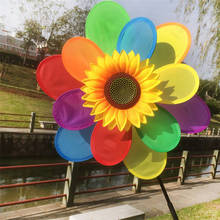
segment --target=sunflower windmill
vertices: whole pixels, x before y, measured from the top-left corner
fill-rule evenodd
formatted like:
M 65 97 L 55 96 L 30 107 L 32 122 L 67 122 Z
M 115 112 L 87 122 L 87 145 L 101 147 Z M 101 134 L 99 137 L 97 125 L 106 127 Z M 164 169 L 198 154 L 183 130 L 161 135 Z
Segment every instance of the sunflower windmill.
M 188 65 L 182 63 L 189 50 L 191 42 L 190 32 L 184 25 L 177 23 L 166 23 L 155 27 L 152 21 L 144 17 L 131 19 L 123 7 L 114 1 L 104 1 L 95 5 L 88 15 L 85 28 L 87 37 L 73 37 L 64 44 L 61 55 L 54 55 L 47 58 L 40 63 L 37 70 L 37 81 L 44 92 L 56 101 L 53 107 L 53 117 L 60 127 L 55 138 L 55 147 L 60 156 L 69 161 L 78 162 L 84 161 L 93 157 L 98 162 L 106 166 L 113 166 L 123 161 L 128 170 L 135 176 L 142 179 L 152 179 L 158 177 L 166 167 L 167 153 L 177 146 L 181 137 L 181 132 L 188 133 L 196 133 L 202 131 L 208 126 L 210 119 L 210 112 L 204 101 L 196 95 L 199 85 L 199 78 L 196 71 Z M 170 205 L 173 216 L 177 219 L 174 208 Z M 160 178 L 161 188 L 165 190 Z

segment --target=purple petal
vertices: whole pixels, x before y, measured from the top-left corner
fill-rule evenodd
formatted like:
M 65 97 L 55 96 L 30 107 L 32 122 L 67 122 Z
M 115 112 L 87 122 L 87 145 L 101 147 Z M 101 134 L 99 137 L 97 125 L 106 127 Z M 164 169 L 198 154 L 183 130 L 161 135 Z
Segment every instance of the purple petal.
M 163 104 L 159 104 L 168 111 L 175 117 L 179 124 L 181 128 L 181 132 L 186 133 L 198 133 L 202 131 L 207 128 L 210 122 L 211 115 L 208 107 L 206 104 L 199 96 L 195 95 L 195 96 L 186 102 L 179 104 L 171 105 Z
M 80 130 L 86 128 L 90 126 L 94 123 L 94 117 L 90 115 L 91 109 L 82 106 L 84 102 L 81 98 L 84 94 L 80 89 L 75 89 L 67 92 L 60 96 L 56 101 L 53 106 L 53 115 L 56 122 L 62 127 L 66 129 L 73 130 Z

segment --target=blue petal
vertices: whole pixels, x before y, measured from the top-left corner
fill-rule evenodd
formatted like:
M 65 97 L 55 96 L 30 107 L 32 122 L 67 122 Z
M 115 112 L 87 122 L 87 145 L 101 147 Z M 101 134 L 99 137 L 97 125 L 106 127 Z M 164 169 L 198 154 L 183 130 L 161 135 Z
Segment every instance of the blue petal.
M 117 51 L 120 52 L 124 49 L 128 54 L 132 49 L 135 53 L 136 54 L 140 54 L 141 60 L 144 60 L 151 57 L 155 48 L 157 40 L 157 34 L 156 29 L 153 23 L 148 19 L 143 17 L 139 17 L 134 19 L 133 19 L 125 25 L 120 34 L 117 45 Z
M 95 125 L 91 126 L 81 130 L 68 130 L 63 128 L 59 128 L 55 138 L 55 146 L 56 150 L 61 157 L 69 161 L 78 162 L 84 161 L 89 159 L 93 157 L 90 146 L 90 141 L 93 130 Z

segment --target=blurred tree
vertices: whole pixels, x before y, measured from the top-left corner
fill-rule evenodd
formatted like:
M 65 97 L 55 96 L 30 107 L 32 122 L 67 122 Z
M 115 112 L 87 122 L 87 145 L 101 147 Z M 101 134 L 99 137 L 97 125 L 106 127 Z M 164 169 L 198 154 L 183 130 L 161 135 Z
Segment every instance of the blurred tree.
M 206 61 L 210 48 L 214 50 L 212 54 L 212 67 L 214 67 L 210 73 L 212 77 L 213 81 L 212 85 L 215 87 L 215 97 L 219 93 L 220 73 L 220 0 L 181 0 L 177 7 L 177 11 L 182 12 L 187 19 L 187 15 L 193 14 L 193 15 L 198 13 L 198 27 L 195 40 L 195 44 L 201 49 L 199 51 L 201 63 Z M 204 34 L 205 36 L 205 42 L 204 39 Z
M 78 3 L 74 6 L 73 4 L 73 9 L 67 10 L 66 6 L 64 1 L 60 1 L 52 0 L 49 1 L 45 0 L 20 0 L 20 11 L 25 14 L 26 22 L 33 21 L 38 24 L 41 29 L 41 35 L 42 37 L 38 39 L 47 42 L 48 52 L 50 54 L 55 54 L 60 53 L 63 45 L 66 40 L 74 36 L 85 36 L 84 31 L 85 21 L 87 16 L 90 9 L 97 0 L 89 0 L 81 1 L 77 0 Z M 26 13 L 32 11 L 30 19 L 30 13 Z M 35 42 L 36 44 L 40 44 L 40 42 Z
M 219 99 L 220 101 L 220 86 L 218 85 L 216 90 L 216 82 L 213 80 L 202 80 L 202 78 L 200 81 L 200 85 L 197 93 L 199 96 L 205 100 L 210 99 Z
M 24 24 L 23 29 L 22 31 L 17 31 L 16 36 L 17 37 L 21 39 L 22 39 L 23 43 L 21 46 L 24 48 L 25 52 L 25 54 L 23 64 L 25 64 L 28 53 L 28 51 L 31 46 L 35 46 L 37 42 L 38 42 L 44 39 L 44 38 L 42 35 L 42 27 L 37 21 L 30 19 L 31 20 L 26 20 Z
M 84 30 L 86 18 L 90 10 L 81 8 L 78 6 L 76 6 L 72 9 L 67 11 L 60 17 L 57 20 L 53 25 L 53 31 L 50 36 L 48 40 L 48 45 L 49 53 L 53 54 L 56 53 L 60 53 L 63 45 L 67 39 L 68 39 L 75 36 L 85 36 L 85 28 Z

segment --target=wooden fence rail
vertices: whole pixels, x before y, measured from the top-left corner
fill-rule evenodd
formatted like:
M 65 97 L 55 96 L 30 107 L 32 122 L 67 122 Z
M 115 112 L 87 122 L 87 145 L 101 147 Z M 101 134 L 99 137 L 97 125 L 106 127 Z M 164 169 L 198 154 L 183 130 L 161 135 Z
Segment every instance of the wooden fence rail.
M 39 115 L 32 111 L 30 115 L 26 114 L 20 114 L 8 113 L 4 113 L 0 112 L 0 128 L 18 128 L 29 129 L 29 132 L 32 133 L 34 132 L 34 129 L 40 129 L 57 130 L 58 128 L 58 126 L 54 120 L 52 116 Z
M 3 189 L 19 187 L 27 187 L 33 185 L 46 184 L 50 183 L 50 184 L 58 182 L 64 182 L 64 186 L 63 193 L 56 195 L 48 195 L 48 196 L 19 201 L 0 203 L 0 207 L 8 206 L 44 200 L 49 199 L 62 198 L 62 202 L 68 207 L 74 205 L 75 197 L 77 195 L 113 190 L 132 187 L 130 188 L 134 193 L 138 193 L 142 192 L 142 188 L 147 186 L 150 184 L 157 184 L 157 179 L 146 181 L 140 179 L 134 176 L 125 170 L 125 166 L 122 163 L 118 165 L 118 168 L 122 168 L 126 171 L 113 171 L 112 168 L 114 167 L 106 167 L 111 171 L 103 174 L 90 174 L 93 172 L 84 172 L 84 176 L 79 169 L 84 169 L 85 171 L 91 167 L 94 171 L 104 168 L 104 167 L 93 160 L 90 161 L 78 163 L 69 162 L 63 163 L 19 165 L 15 166 L 4 166 L 0 167 L 0 171 L 6 170 L 10 171 L 10 170 L 14 171 L 17 169 L 37 169 L 41 167 L 67 166 L 66 177 L 58 179 L 36 181 L 25 183 L 17 183 L 2 185 L 0 185 L 0 190 Z M 219 150 L 214 150 L 212 154 L 195 154 L 187 151 L 183 151 L 181 155 L 177 156 L 168 156 L 168 161 L 173 162 L 168 164 L 172 164 L 165 168 L 161 176 L 161 179 L 166 182 L 173 181 L 177 181 L 177 184 L 184 184 L 188 177 L 194 176 L 195 178 L 199 176 L 208 175 L 212 179 L 216 178 L 216 174 L 220 172 L 220 170 L 217 170 L 217 166 L 220 165 L 219 161 Z M 85 181 L 89 181 L 90 179 L 105 178 L 111 178 L 118 177 L 121 176 L 126 176 L 131 177 L 129 182 L 123 184 L 115 185 L 106 185 L 105 187 L 91 188 L 80 190 L 79 186 Z M 202 163 L 198 165 L 194 164 L 190 161 L 192 158 L 203 161 L 204 158 L 211 160 L 211 162 L 207 163 Z M 197 168 L 200 167 L 205 167 L 209 168 L 208 172 L 201 171 L 197 173 L 191 173 L 192 168 Z M 175 172 L 172 176 L 169 172 Z

